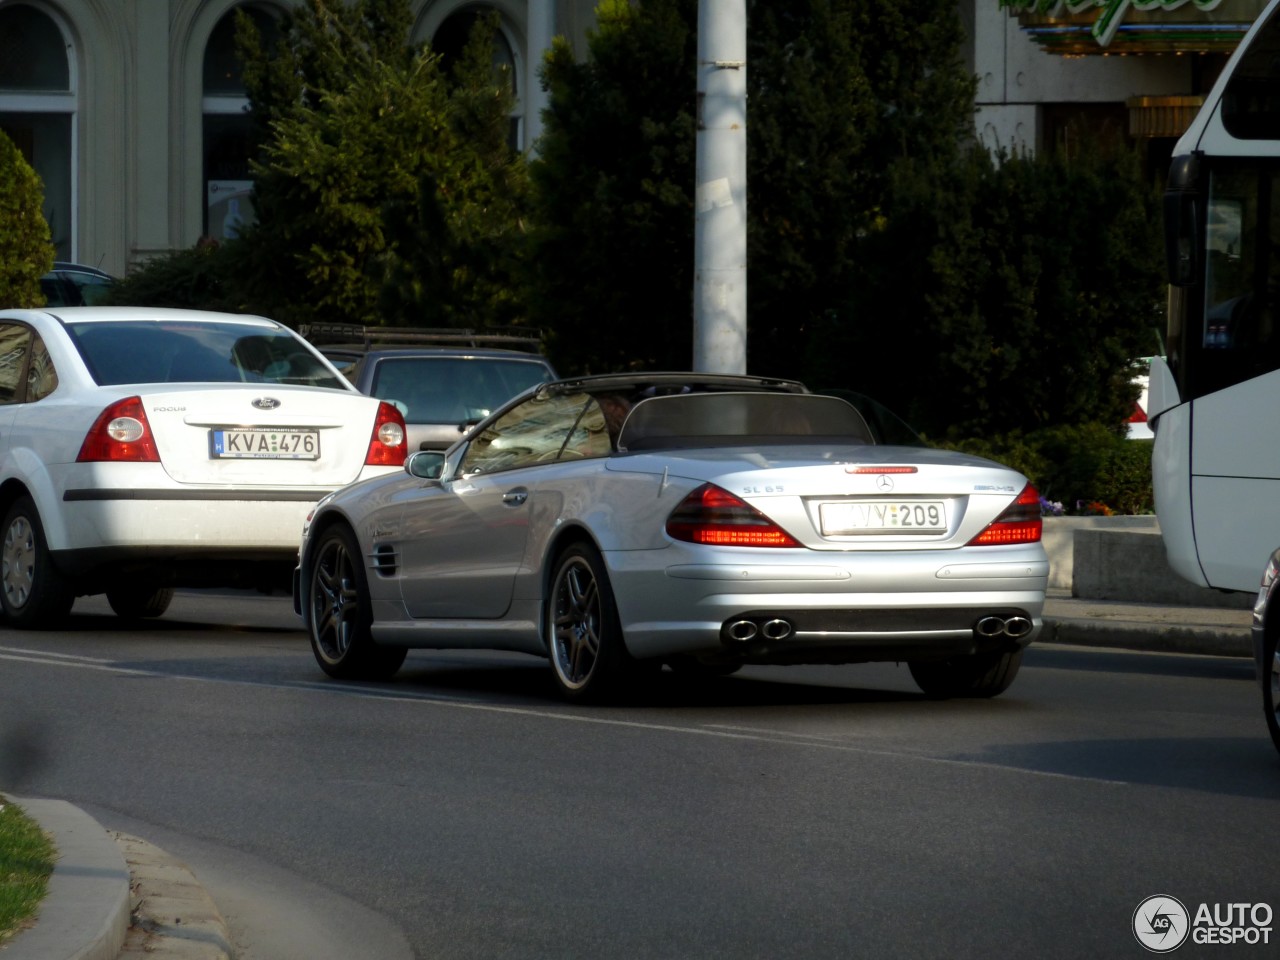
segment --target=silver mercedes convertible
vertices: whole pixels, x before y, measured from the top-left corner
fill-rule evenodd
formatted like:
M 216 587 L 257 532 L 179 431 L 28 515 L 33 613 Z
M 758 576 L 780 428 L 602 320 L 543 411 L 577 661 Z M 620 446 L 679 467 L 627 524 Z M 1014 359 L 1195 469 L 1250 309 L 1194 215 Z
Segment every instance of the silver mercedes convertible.
M 647 671 L 663 668 L 723 675 L 747 664 L 834 664 L 900 660 L 929 697 L 993 696 L 1008 688 L 1039 629 L 1048 575 L 1037 491 L 1022 474 L 988 460 L 922 446 L 885 446 L 859 410 L 845 399 L 809 393 L 800 383 L 743 376 L 671 373 L 611 375 L 557 381 L 528 390 L 477 425 L 448 450 L 415 452 L 402 472 L 349 485 L 319 502 L 304 532 L 293 597 L 320 667 L 333 678 L 386 679 L 400 669 L 409 648 L 489 648 L 547 656 L 557 687 L 569 700 L 604 700 Z

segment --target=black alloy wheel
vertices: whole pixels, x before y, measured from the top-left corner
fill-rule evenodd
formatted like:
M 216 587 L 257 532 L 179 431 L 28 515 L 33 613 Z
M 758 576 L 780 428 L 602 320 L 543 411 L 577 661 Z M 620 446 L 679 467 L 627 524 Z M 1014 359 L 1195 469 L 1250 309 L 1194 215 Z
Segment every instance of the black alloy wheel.
M 1276 749 L 1280 752 L 1280 684 L 1280 650 L 1277 645 L 1280 640 L 1280 632 L 1272 630 L 1264 641 L 1261 680 L 1265 717 L 1269 732 Z
M 545 608 L 545 630 L 554 677 L 560 692 L 571 701 L 598 701 L 617 691 L 633 663 L 626 650 L 613 593 L 602 558 L 594 548 L 584 543 L 574 543 L 556 558 Z
M 322 670 L 331 677 L 350 680 L 386 680 L 397 672 L 406 658 L 407 648 L 375 644 L 371 634 L 372 610 L 367 578 L 356 537 L 347 527 L 339 525 L 324 531 L 312 551 L 309 570 L 304 571 L 309 589 L 306 621 L 312 651 Z

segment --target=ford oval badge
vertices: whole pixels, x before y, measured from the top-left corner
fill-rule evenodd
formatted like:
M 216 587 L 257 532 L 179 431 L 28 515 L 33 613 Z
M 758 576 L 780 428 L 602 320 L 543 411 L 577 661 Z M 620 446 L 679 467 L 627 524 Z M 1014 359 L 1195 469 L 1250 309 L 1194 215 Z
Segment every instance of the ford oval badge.
M 278 408 L 282 403 L 277 399 L 269 397 L 262 397 L 252 400 L 251 405 L 257 409 L 264 410 L 272 410 Z

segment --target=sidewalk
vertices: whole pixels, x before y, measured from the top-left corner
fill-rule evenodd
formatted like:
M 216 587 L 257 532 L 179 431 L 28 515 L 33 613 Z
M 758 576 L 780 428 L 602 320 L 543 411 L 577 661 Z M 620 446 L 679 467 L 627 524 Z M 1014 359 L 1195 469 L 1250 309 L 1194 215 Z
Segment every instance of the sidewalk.
M 99 823 L 77 807 L 62 800 L 10 798 L 53 837 L 58 857 L 36 924 L 0 947 L 4 960 L 229 960 L 234 954 L 228 929 L 215 904 L 186 866 L 145 840 L 106 831 Z
M 1066 591 L 1051 589 L 1046 599 L 1043 630 L 1036 642 L 1123 648 L 1159 652 L 1252 658 L 1251 610 L 1222 607 L 1190 607 L 1106 600 L 1082 600 L 1071 597 Z
M 36 924 L 0 948 L 4 960 L 230 960 L 235 954 L 229 931 L 217 908 L 191 871 L 164 851 L 140 839 L 107 831 L 77 807 L 59 800 L 14 799 L 53 836 L 60 855 Z M 1250 609 L 1185 607 L 1072 598 L 1066 590 L 1051 589 L 1046 602 L 1043 631 L 1036 642 L 1216 656 L 1252 657 Z

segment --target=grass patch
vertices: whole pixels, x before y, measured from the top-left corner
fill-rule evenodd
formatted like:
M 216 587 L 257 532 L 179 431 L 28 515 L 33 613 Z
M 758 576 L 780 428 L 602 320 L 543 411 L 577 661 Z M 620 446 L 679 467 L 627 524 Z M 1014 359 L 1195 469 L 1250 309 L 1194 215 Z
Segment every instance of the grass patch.
M 35 915 L 46 892 L 49 877 L 53 870 L 56 853 L 54 846 L 38 825 L 17 806 L 0 795 L 0 946 L 21 929 Z

